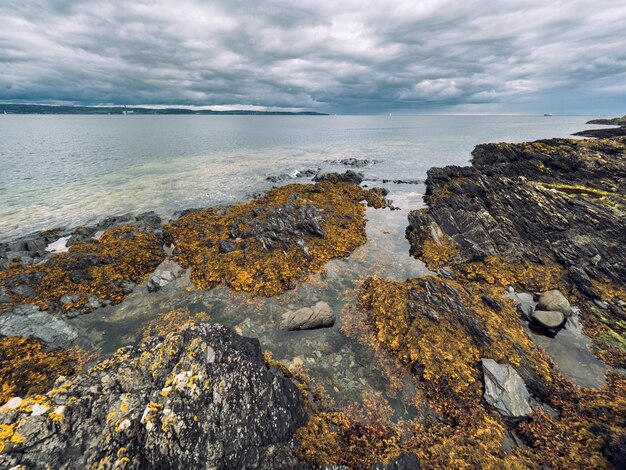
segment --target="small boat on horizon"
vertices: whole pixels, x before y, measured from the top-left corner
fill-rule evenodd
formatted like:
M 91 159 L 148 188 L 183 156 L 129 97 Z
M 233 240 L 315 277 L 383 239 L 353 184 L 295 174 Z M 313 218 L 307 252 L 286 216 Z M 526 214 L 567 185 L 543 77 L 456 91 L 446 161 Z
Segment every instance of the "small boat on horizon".
M 544 116 L 553 116 L 553 114 L 551 113 L 544 113 Z

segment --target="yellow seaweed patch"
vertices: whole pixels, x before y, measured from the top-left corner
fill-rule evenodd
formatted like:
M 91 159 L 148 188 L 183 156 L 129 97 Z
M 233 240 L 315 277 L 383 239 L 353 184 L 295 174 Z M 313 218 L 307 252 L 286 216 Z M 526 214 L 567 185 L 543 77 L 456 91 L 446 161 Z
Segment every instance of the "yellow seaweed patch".
M 364 200 L 376 207 L 384 207 L 383 192 L 376 190 L 365 190 L 355 184 L 322 182 L 317 184 L 289 185 L 272 189 L 262 197 L 247 203 L 220 210 L 211 208 L 186 214 L 167 227 L 174 237 L 178 262 L 185 268 L 191 267 L 191 281 L 205 290 L 223 282 L 237 291 L 251 291 L 268 297 L 295 287 L 295 282 L 306 277 L 309 273 L 322 271 L 329 260 L 347 256 L 366 241 Z M 264 224 L 268 211 L 290 204 L 293 213 L 313 206 L 320 216 L 324 237 L 307 234 L 282 240 L 273 247 L 269 247 L 253 236 L 241 235 L 252 231 L 252 224 Z M 230 252 L 220 252 L 220 241 L 234 244 Z
M 203 312 L 193 314 L 185 309 L 177 309 L 162 314 L 149 322 L 140 329 L 141 340 L 145 341 L 153 337 L 161 336 L 165 336 L 171 332 L 175 332 L 194 325 L 200 322 L 204 322 L 209 320 L 209 316 Z
M 561 266 L 546 259 L 543 264 L 524 262 L 512 263 L 502 257 L 490 256 L 483 260 L 464 264 L 458 268 L 468 280 L 484 281 L 492 285 L 505 287 L 512 286 L 518 286 L 524 290 L 535 291 L 545 291 L 564 287 L 563 279 L 565 272 Z
M 65 311 L 83 306 L 90 295 L 96 295 L 101 301 L 107 300 L 118 304 L 128 295 L 121 284 L 124 280 L 139 284 L 165 257 L 160 239 L 154 234 L 141 233 L 134 227 L 126 226 L 106 231 L 99 240 L 88 240 L 72 245 L 68 252 L 58 254 L 41 264 L 22 267 L 15 265 L 0 273 L 0 284 L 10 289 L 19 277 L 35 276 L 38 280 L 31 285 L 37 295 L 32 298 L 12 294 L 12 304 L 25 302 L 38 305 L 42 309 L 48 309 L 50 303 L 58 303 L 63 295 L 78 295 L 78 299 L 73 303 L 63 305 Z M 72 273 L 80 272 L 79 277 L 72 281 Z
M 44 351 L 40 341 L 32 338 L 14 337 L 2 337 L 0 341 L 0 403 L 4 403 L 12 397 L 17 396 L 23 397 L 28 395 L 45 392 L 60 375 L 71 375 L 78 371 L 85 363 L 94 357 L 77 348 L 63 351 Z

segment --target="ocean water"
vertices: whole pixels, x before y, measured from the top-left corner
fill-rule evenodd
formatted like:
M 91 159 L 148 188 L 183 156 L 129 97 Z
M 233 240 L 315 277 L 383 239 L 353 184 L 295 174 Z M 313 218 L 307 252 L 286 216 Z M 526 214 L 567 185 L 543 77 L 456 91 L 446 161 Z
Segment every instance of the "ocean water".
M 368 242 L 346 259 L 330 261 L 324 273 L 312 275 L 292 291 L 267 299 L 221 288 L 205 291 L 194 288 L 186 275 L 153 295 L 140 286 L 124 302 L 69 320 L 79 331 L 83 345 L 108 355 L 120 346 L 137 343 L 140 327 L 163 313 L 177 308 L 203 314 L 245 335 L 259 338 L 262 347 L 287 364 L 304 364 L 317 384 L 322 385 L 339 404 L 359 402 L 365 392 L 386 392 L 387 382 L 375 367 L 371 352 L 342 334 L 342 312 L 353 304 L 357 287 L 366 276 L 375 274 L 388 279 L 402 280 L 429 272 L 421 262 L 408 255 L 409 246 L 404 237 L 408 211 L 423 206 L 424 184 L 382 184 L 379 179 L 424 179 L 430 167 L 450 164 L 467 165 L 472 148 L 479 143 L 503 141 L 515 142 L 554 137 L 567 137 L 573 132 L 592 127 L 584 124 L 591 117 L 449 116 L 13 116 L 0 116 L 0 239 L 41 229 L 90 223 L 109 215 L 154 210 L 166 218 L 179 209 L 242 202 L 272 186 L 266 176 L 307 169 L 346 170 L 328 161 L 344 158 L 375 159 L 381 162 L 361 169 L 371 185 L 385 186 L 399 211 L 366 209 Z M 319 300 L 328 302 L 339 317 L 335 327 L 311 331 L 283 332 L 278 327 L 283 312 L 315 304 Z M 563 372 L 575 379 L 584 375 L 590 360 L 583 341 L 564 338 L 560 342 L 541 341 L 541 346 L 557 360 L 564 357 Z M 414 412 L 398 395 L 386 396 L 398 416 L 410 416 Z M 570 359 L 572 348 L 579 348 L 582 353 Z
M 566 137 L 573 132 L 590 127 L 583 124 L 591 117 L 494 116 L 122 116 L 0 115 L 0 240 L 39 229 L 88 223 L 113 214 L 154 210 L 166 216 L 179 209 L 237 202 L 247 199 L 250 194 L 269 188 L 266 176 L 289 170 L 328 167 L 327 160 L 351 157 L 377 159 L 383 161 L 367 172 L 369 177 L 421 179 L 431 166 L 466 163 L 474 146 L 482 142 L 505 141 L 513 142 L 553 137 Z M 405 193 L 416 188 L 395 188 Z

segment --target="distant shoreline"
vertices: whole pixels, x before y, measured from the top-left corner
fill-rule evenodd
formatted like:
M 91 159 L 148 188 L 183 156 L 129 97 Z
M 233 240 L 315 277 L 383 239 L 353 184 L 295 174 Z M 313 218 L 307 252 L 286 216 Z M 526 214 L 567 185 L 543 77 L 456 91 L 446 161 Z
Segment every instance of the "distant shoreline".
M 0 114 L 41 114 L 86 115 L 122 115 L 126 114 L 131 115 L 135 114 L 140 115 L 295 115 L 318 116 L 326 116 L 329 114 L 314 112 L 261 111 L 247 110 L 230 110 L 226 111 L 204 110 L 197 110 L 181 108 L 167 108 L 159 109 L 140 107 L 134 107 L 112 106 L 107 107 L 93 106 L 66 106 L 44 105 L 18 104 L 0 104 Z

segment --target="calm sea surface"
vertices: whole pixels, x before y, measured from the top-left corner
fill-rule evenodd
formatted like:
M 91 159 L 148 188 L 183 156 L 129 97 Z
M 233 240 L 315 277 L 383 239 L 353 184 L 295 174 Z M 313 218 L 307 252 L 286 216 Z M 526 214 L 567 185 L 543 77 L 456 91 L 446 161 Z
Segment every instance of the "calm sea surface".
M 590 117 L 435 116 L 90 116 L 0 115 L 0 239 L 44 228 L 62 225 L 70 226 L 94 221 L 108 215 L 153 210 L 165 216 L 179 209 L 242 201 L 251 194 L 269 188 L 266 177 L 286 170 L 327 167 L 326 160 L 350 157 L 376 159 L 384 161 L 367 171 L 369 177 L 422 179 L 430 166 L 467 163 L 473 146 L 482 142 L 523 140 L 553 137 L 566 137 L 573 132 L 590 127 L 584 124 Z
M 266 176 L 311 168 L 345 170 L 327 161 L 350 157 L 381 160 L 379 164 L 362 169 L 368 179 L 424 179 L 429 167 L 468 163 L 473 146 L 483 142 L 518 141 L 567 136 L 586 127 L 587 117 L 419 116 L 326 117 L 218 116 L 0 116 L 0 239 L 56 226 L 74 226 L 117 214 L 153 210 L 166 217 L 179 209 L 239 202 L 270 187 Z M 353 304 L 356 290 L 364 277 L 375 274 L 388 279 L 402 280 L 429 272 L 421 262 L 409 256 L 409 245 L 404 237 L 408 210 L 422 206 L 423 184 L 386 184 L 399 211 L 367 209 L 367 242 L 346 259 L 330 261 L 325 273 L 311 275 L 292 291 L 267 299 L 218 287 L 207 292 L 193 287 L 187 274 L 155 294 L 138 287 L 122 304 L 106 307 L 71 320 L 85 346 L 109 354 L 122 345 L 137 343 L 140 328 L 163 313 L 177 308 L 204 314 L 246 336 L 258 337 L 264 349 L 271 350 L 278 360 L 306 366 L 316 383 L 324 386 L 340 405 L 361 401 L 364 393 L 387 390 L 387 382 L 377 369 L 371 352 L 341 333 L 343 310 Z M 566 374 L 582 385 L 595 386 L 602 383 L 603 371 L 576 333 L 540 343 Z M 339 317 L 334 327 L 320 330 L 285 332 L 277 328 L 283 312 L 314 304 L 320 300 L 328 302 Z M 412 408 L 397 395 L 386 396 L 398 416 L 411 416 Z M 409 385 L 404 396 L 412 396 Z

